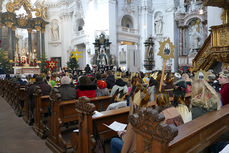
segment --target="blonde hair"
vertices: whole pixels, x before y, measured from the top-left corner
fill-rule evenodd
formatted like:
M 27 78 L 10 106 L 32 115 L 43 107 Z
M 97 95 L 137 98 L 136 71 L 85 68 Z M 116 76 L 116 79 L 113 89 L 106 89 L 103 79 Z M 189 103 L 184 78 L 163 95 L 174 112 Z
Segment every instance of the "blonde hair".
M 197 97 L 195 96 L 201 95 L 201 97 L 200 98 L 203 103 L 207 106 L 208 106 L 208 102 L 209 98 L 207 97 L 209 93 L 210 94 L 211 94 L 213 98 L 213 95 L 216 100 L 217 104 L 217 110 L 220 110 L 221 105 L 220 103 L 220 99 L 214 88 L 209 85 L 208 82 L 202 79 L 199 79 L 192 82 L 192 98 Z

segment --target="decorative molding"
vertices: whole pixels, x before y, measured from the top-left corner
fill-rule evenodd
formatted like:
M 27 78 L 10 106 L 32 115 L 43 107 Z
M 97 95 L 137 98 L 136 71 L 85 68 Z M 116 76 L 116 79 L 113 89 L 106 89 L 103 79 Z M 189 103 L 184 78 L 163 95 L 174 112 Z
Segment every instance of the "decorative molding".
M 60 0 L 60 1 L 56 3 L 57 2 L 52 2 L 51 0 L 49 1 L 48 1 L 44 4 L 49 8 L 59 8 L 65 5 L 66 6 L 67 6 L 74 2 L 76 0 Z
M 53 88 L 50 93 L 50 96 L 51 102 L 56 102 L 61 101 L 61 95 L 58 89 L 54 88 Z
M 76 109 L 77 111 L 82 112 L 89 115 L 93 113 L 95 110 L 95 105 L 91 103 L 90 104 L 90 99 L 88 97 L 82 96 L 84 97 L 80 97 L 78 101 L 75 103 Z
M 59 41 L 55 41 L 51 42 L 48 42 L 48 44 L 49 44 L 56 47 L 60 45 L 62 43 Z
M 40 87 L 39 86 L 35 86 L 34 89 L 34 94 L 32 95 L 37 96 L 41 96 L 42 95 L 42 91 Z
M 178 129 L 174 126 L 176 125 L 170 124 L 168 125 L 163 123 L 163 122 L 165 119 L 164 115 L 160 113 L 155 109 L 151 108 L 145 108 L 147 109 L 142 108 L 139 112 L 132 115 L 129 118 L 130 123 L 132 124 L 134 128 L 147 135 L 153 139 L 167 143 L 174 139 L 178 134 Z

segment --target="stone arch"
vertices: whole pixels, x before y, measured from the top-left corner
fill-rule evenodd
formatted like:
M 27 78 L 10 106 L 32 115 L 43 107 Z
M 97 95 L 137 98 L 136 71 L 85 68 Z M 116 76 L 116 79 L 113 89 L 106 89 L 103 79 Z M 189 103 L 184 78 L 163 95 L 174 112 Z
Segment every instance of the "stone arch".
M 189 25 L 189 23 L 195 19 L 198 19 L 202 22 L 206 21 L 205 20 L 202 15 L 195 14 L 192 14 L 188 15 L 188 16 L 184 18 L 184 25 Z
M 130 28 L 134 28 L 133 19 L 130 15 L 124 15 L 121 20 L 121 26 L 124 27 Z

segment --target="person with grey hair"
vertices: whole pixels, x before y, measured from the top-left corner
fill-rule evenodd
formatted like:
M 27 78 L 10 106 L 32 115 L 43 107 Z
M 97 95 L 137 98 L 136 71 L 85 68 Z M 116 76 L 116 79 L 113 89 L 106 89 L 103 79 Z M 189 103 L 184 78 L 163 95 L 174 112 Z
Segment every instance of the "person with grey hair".
M 76 90 L 75 88 L 71 86 L 71 80 L 68 76 L 63 76 L 65 77 L 62 77 L 61 81 L 61 85 L 58 89 L 60 92 L 62 101 L 63 100 L 67 100 L 76 99 L 77 95 Z

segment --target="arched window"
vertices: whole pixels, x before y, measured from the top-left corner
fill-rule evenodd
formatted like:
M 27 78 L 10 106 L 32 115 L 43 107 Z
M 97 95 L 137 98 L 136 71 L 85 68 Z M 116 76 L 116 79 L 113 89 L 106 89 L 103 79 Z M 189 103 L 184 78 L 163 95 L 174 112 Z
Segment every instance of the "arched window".
M 122 27 L 133 28 L 133 24 L 132 17 L 128 15 L 124 15 L 126 16 L 123 16 L 121 23 L 121 25 Z
M 77 20 L 78 24 L 78 29 L 77 27 L 78 31 L 84 30 L 83 29 L 84 25 L 85 24 L 83 19 L 81 18 Z

